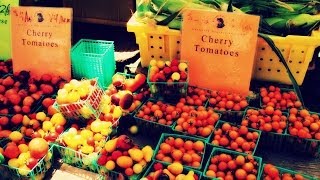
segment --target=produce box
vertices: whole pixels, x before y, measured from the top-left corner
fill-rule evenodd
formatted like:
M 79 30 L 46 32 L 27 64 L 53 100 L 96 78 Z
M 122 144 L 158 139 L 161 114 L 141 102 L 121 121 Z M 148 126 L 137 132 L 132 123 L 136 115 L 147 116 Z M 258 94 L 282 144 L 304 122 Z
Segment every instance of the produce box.
M 285 111 L 291 108 L 296 108 L 300 109 L 302 106 L 302 104 L 294 89 L 289 89 L 276 87 L 271 85 L 272 86 L 266 87 L 268 88 L 264 87 L 260 88 L 260 107 L 263 108 L 267 106 L 271 106 L 277 109 L 281 109 L 281 110 Z
M 320 155 L 320 125 L 319 113 L 311 112 L 305 109 L 298 110 L 295 108 L 289 109 L 289 122 L 288 129 L 284 143 L 286 145 L 282 148 L 286 152 L 296 153 L 300 155 L 319 157 Z
M 176 172 L 173 174 L 174 173 L 169 170 L 168 167 L 171 163 L 166 163 L 157 161 L 153 161 L 151 165 L 149 167 L 145 173 L 142 177 L 142 178 L 146 178 L 146 177 L 150 176 L 151 173 L 154 173 L 153 176 L 155 176 L 155 172 L 157 172 L 159 169 L 159 167 L 161 171 L 162 169 L 162 173 L 157 174 L 159 175 L 158 178 L 162 175 L 161 174 L 171 173 L 170 174 L 170 175 L 176 175 L 175 179 L 176 178 L 180 175 L 179 174 L 177 175 L 175 174 Z M 202 172 L 186 167 L 183 167 L 182 172 L 181 174 L 186 175 L 191 171 L 195 172 L 194 173 L 193 177 L 197 176 L 196 177 L 195 180 L 197 180 L 201 179 L 202 173 Z M 166 172 L 166 173 L 163 172 L 164 168 Z M 172 169 L 174 168 L 173 166 Z M 169 173 L 167 172 L 169 171 Z
M 288 113 L 280 111 L 281 110 L 273 110 L 275 109 L 269 107 L 267 108 L 261 109 L 250 107 L 249 106 L 246 110 L 244 115 L 242 119 L 241 125 L 260 130 L 262 131 L 260 141 L 260 145 L 265 148 L 271 149 L 275 151 L 280 151 L 285 144 L 283 142 L 286 136 L 288 125 Z
M 148 133 L 147 136 L 155 137 L 159 137 L 162 133 L 171 133 L 175 121 L 180 117 L 178 112 L 174 110 L 177 108 L 173 105 L 162 101 L 158 101 L 152 98 L 151 98 L 145 102 L 137 111 L 134 115 L 135 120 L 137 124 L 144 131 L 140 133 Z M 169 115 L 171 116 L 166 116 Z M 151 136 L 154 135 L 156 136 Z
M 249 104 L 251 100 L 251 96 L 246 96 L 248 97 L 235 93 L 233 93 L 225 91 L 221 91 L 211 90 L 209 98 L 206 107 L 208 107 L 208 109 L 211 109 L 221 114 L 221 119 L 231 122 L 236 123 L 240 123 L 245 109 Z
M 236 125 L 220 120 L 216 123 L 215 129 L 210 138 L 209 142 L 211 146 L 217 147 L 224 148 L 240 152 L 243 152 L 254 155 L 258 146 L 260 138 L 261 138 L 261 131 L 250 128 L 244 127 L 245 126 Z
M 316 180 L 317 178 L 304 174 L 299 173 L 292 170 L 287 169 L 282 167 L 276 166 L 274 166 L 270 164 L 263 164 L 262 168 L 261 169 L 262 173 L 261 173 L 259 178 L 257 178 L 262 180 L 267 179 L 266 176 L 270 177 L 269 173 L 272 173 L 273 176 L 274 174 L 274 172 L 278 172 L 280 178 L 284 179 L 285 177 L 299 179 L 312 180 Z M 272 168 L 274 169 L 271 169 Z M 277 170 L 279 171 L 276 171 Z
M 238 152 L 220 148 L 214 148 L 211 154 L 209 159 L 208 157 L 207 163 L 203 172 L 203 178 L 201 179 L 212 179 L 220 177 L 224 177 L 225 174 L 220 174 L 221 172 L 225 173 L 222 171 L 218 172 L 218 167 L 219 169 L 223 169 L 226 171 L 230 170 L 231 167 L 232 171 L 230 176 L 231 176 L 235 179 L 242 179 L 250 178 L 246 176 L 248 175 L 249 173 L 252 178 L 253 179 L 257 179 L 261 176 L 262 158 Z
M 54 146 L 64 163 L 65 163 L 78 168 L 94 172 L 98 172 L 98 168 L 95 162 L 98 157 L 98 153 L 102 150 L 112 131 L 112 125 L 110 122 L 107 126 L 99 122 L 101 120 L 96 120 L 91 123 L 90 126 L 85 127 L 80 130 L 75 129 L 77 128 L 72 127 L 59 136 L 57 143 L 54 144 Z
M 111 82 L 113 74 L 115 73 L 115 67 L 114 46 L 114 42 L 112 41 L 93 40 L 85 39 L 81 39 L 78 43 L 73 46 L 71 50 L 71 55 L 72 71 L 73 77 L 78 79 L 85 78 L 90 79 L 98 77 L 98 83 L 100 87 L 105 89 Z
M 171 59 L 180 58 L 181 36 L 181 31 L 170 29 L 166 26 L 153 26 L 136 21 L 135 13 L 128 22 L 127 27 L 128 32 L 134 32 L 136 37 L 136 42 L 139 46 L 141 58 L 141 63 L 143 67 L 147 67 L 149 64 L 151 59 L 156 58 Z M 310 36 L 299 36 L 291 35 L 284 37 L 274 36 L 270 36 L 282 53 L 298 84 L 302 84 L 310 62 L 313 56 L 315 48 L 320 45 L 320 32 L 314 30 Z M 276 55 L 263 39 L 259 38 L 258 39 L 253 75 L 253 79 L 280 82 L 286 84 L 290 84 L 292 83 L 285 68 Z
M 161 136 L 155 151 L 153 158 L 155 160 L 166 163 L 171 163 L 175 160 L 176 161 L 180 161 L 184 167 L 185 167 L 197 170 L 201 170 L 204 163 L 204 157 L 206 149 L 204 140 L 198 138 L 187 136 L 182 135 L 172 134 L 163 133 Z
M 199 106 L 199 107 L 192 109 L 187 112 L 183 112 L 181 113 L 181 117 L 176 121 L 172 129 L 175 133 L 198 138 L 202 139 L 206 142 L 208 141 L 214 129 L 214 127 L 218 121 L 221 117 L 221 114 L 215 112 L 211 109 L 207 109 L 203 106 Z M 184 108 L 188 109 L 187 106 L 183 106 L 182 109 Z
M 148 83 L 150 90 L 154 98 L 161 98 L 167 101 L 174 102 L 187 95 L 187 90 L 189 81 L 188 62 L 181 62 L 176 59 L 171 60 L 173 61 L 164 60 L 163 61 L 161 57 L 160 60 L 152 59 L 148 71 L 147 83 Z
M 89 80 L 82 80 L 85 81 L 89 81 L 89 91 L 86 95 L 84 100 L 81 99 L 71 103 L 65 102 L 64 101 L 64 95 L 60 95 L 62 103 L 59 102 L 59 91 L 54 106 L 54 107 L 66 117 L 64 118 L 70 119 L 75 118 L 94 119 L 99 117 L 100 113 L 99 108 L 102 97 L 104 93 L 104 91 L 100 88 L 99 88 L 97 79 L 93 79 Z
M 154 151 L 150 145 L 140 146 L 132 139 L 128 136 L 123 134 L 122 135 L 116 136 L 106 142 L 105 146 L 100 153 L 96 163 L 99 169 L 99 173 L 102 179 L 121 179 L 121 178 L 125 179 L 136 180 L 140 179 L 144 172 L 148 167 L 151 162 Z
M 29 170 L 29 169 L 18 168 L 12 167 L 6 164 L 1 164 L 0 169 L 0 175 L 3 177 L 1 178 L 7 179 L 5 178 L 11 179 L 16 178 L 14 179 L 28 180 L 26 179 L 36 180 L 43 179 L 48 169 L 50 169 L 53 162 L 54 157 L 53 154 L 53 149 L 52 145 L 49 149 L 48 154 L 41 158 L 33 168 Z

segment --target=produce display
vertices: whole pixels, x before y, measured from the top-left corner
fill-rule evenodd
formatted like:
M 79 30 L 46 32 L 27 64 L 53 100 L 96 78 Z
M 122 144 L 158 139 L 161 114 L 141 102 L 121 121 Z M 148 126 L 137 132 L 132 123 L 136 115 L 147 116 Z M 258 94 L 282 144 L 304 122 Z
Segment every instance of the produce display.
M 250 108 L 247 109 L 243 119 L 241 123 L 244 126 L 250 127 L 256 129 L 257 129 L 268 132 L 273 132 L 281 134 L 285 133 L 285 131 L 287 127 L 287 122 L 288 118 L 286 113 L 284 113 L 278 109 L 275 109 L 271 106 L 266 106 L 266 107 L 262 109 Z
M 264 87 L 260 88 L 261 104 L 263 107 L 266 106 L 271 106 L 277 109 L 286 110 L 286 109 L 296 107 L 294 108 L 299 108 L 301 107 L 301 103 L 298 98 L 296 94 L 293 90 L 289 90 L 281 89 L 278 87 L 272 86 L 270 86 L 267 88 Z
M 215 149 L 214 148 L 213 153 L 208 162 L 205 171 L 204 175 L 210 178 L 214 178 L 235 179 L 239 180 L 252 179 L 257 179 L 259 176 L 259 170 L 261 166 L 261 158 L 260 160 L 257 158 L 251 155 L 245 155 L 226 150 L 220 149 Z
M 249 104 L 246 98 L 246 97 L 243 96 L 235 93 L 232 93 L 224 91 L 211 91 L 209 99 L 208 104 L 209 107 L 213 107 L 214 110 L 223 111 L 241 111 L 245 109 Z
M 188 111 L 190 112 L 185 112 L 181 113 L 181 117 L 178 119 L 174 129 L 176 131 L 184 132 L 185 134 L 198 136 L 204 138 L 206 138 L 210 136 L 213 131 L 215 125 L 218 120 L 219 120 L 220 116 L 219 114 L 211 110 L 208 110 L 201 106 L 196 109 Z
M 156 60 L 154 59 L 150 61 L 150 65 L 148 71 L 148 76 L 147 80 L 150 88 L 151 93 L 155 96 L 157 96 L 169 99 L 175 99 L 178 97 L 185 97 L 187 92 L 188 72 L 188 64 L 185 62 L 180 62 L 176 58 L 170 61 Z
M 82 67 L 87 67 L 86 61 L 97 55 L 101 61 L 111 61 L 110 73 L 95 77 L 77 77 L 75 71 L 67 80 L 61 77 L 68 72 L 62 72 L 58 75 L 45 73 L 35 76 L 38 72 L 26 70 L 15 72 L 17 67 L 14 60 L 0 61 L 0 179 L 48 179 L 61 162 L 77 168 L 89 171 L 99 179 L 160 180 L 198 180 L 202 179 L 245 180 L 285 180 L 320 179 L 300 172 L 309 173 L 309 162 L 318 168 L 319 164 L 316 158 L 320 157 L 320 113 L 311 111 L 304 103 L 299 87 L 302 83 L 310 61 L 316 59 L 320 36 L 316 29 L 320 28 L 320 1 L 314 0 L 295 1 L 291 0 L 246 1 L 242 0 L 141 0 L 137 5 L 137 11 L 128 22 L 128 31 L 135 33 L 140 55 L 140 63 L 133 75 L 114 71 L 115 67 L 114 48 L 109 55 L 98 52 L 103 45 L 93 40 L 89 41 L 95 45 L 81 49 Z M 209 89 L 199 86 L 192 75 L 195 71 L 192 62 L 185 57 L 181 27 L 183 19 L 189 15 L 182 16 L 187 8 L 197 9 L 214 12 L 222 11 L 234 14 L 248 14 L 260 16 L 255 62 L 252 72 L 252 79 L 261 80 L 255 72 L 266 73 L 266 77 L 279 77 L 288 72 L 287 80 L 274 80 L 275 83 L 251 81 L 248 94 L 240 94 L 236 87 L 229 89 Z M 253 32 L 251 24 L 245 27 L 234 22 L 230 27 L 229 18 L 217 17 L 211 20 L 216 23 L 221 37 L 211 37 L 210 30 L 198 28 L 192 30 L 208 32 L 198 43 L 212 43 L 233 51 L 231 45 L 237 45 L 233 34 L 242 35 L 229 29 L 243 28 L 243 31 Z M 293 160 L 298 163 L 296 172 L 285 168 L 286 159 L 280 159 L 277 166 L 269 152 L 279 153 L 279 157 L 293 155 Z M 79 52 L 75 51 L 70 61 L 73 67 Z M 110 83 L 102 86 L 98 82 L 105 76 Z M 223 72 L 224 67 L 209 66 Z M 196 20 L 190 14 L 190 20 L 201 22 L 204 19 Z M 90 69 L 88 64 L 88 71 L 100 71 L 100 68 Z M 219 61 L 227 62 L 221 53 Z M 226 72 L 226 79 L 235 78 Z M 320 175 L 319 172 L 310 172 L 314 175 Z M 41 14 L 37 13 L 39 24 Z M 199 71 L 197 79 L 203 75 Z M 208 35 L 208 42 L 203 38 Z M 298 157 L 304 158 L 300 163 Z M 246 39 L 240 39 L 242 44 Z M 89 49 L 97 52 L 91 53 Z
M 260 23 L 260 32 L 273 35 L 286 36 L 289 34 L 305 35 L 309 35 L 312 30 L 317 29 L 320 20 L 318 15 L 319 11 L 319 2 L 310 0 L 302 1 L 294 1 L 290 0 L 282 1 L 272 0 L 267 2 L 265 1 L 250 1 L 232 0 L 232 11 L 236 13 L 244 13 L 256 15 L 260 15 L 262 19 Z M 137 16 L 141 22 L 148 23 L 153 23 L 159 25 L 164 25 L 174 29 L 181 29 L 181 23 L 182 19 L 181 14 L 185 8 L 189 8 L 213 11 L 231 11 L 228 7 L 229 1 L 221 0 L 214 0 L 210 1 L 202 0 L 195 0 L 191 2 L 180 0 L 176 1 L 172 0 L 151 0 L 151 2 L 147 1 L 143 1 L 137 8 Z
M 141 148 L 139 146 L 135 145 L 133 141 L 128 136 L 124 135 L 119 136 L 114 138 L 107 141 L 103 149 L 101 150 L 100 155 L 97 161 L 97 165 L 104 167 L 108 171 L 116 171 L 124 174 L 127 176 L 132 176 L 141 174 L 148 164 L 152 159 L 153 153 L 154 153 L 152 147 L 148 146 L 145 146 Z
M 319 114 L 310 112 L 308 110 L 304 109 L 299 110 L 295 108 L 291 108 L 289 112 L 289 119 L 288 117 L 289 122 L 288 133 L 293 136 L 297 136 L 300 138 L 313 139 L 320 140 L 320 125 Z
M 10 141 L 4 146 L 0 148 L 0 152 L 4 155 L 4 162 L 2 162 L 6 169 L 7 172 L 13 170 L 17 172 L 21 176 L 30 176 L 30 172 L 37 171 L 36 166 L 40 164 L 46 169 L 48 169 L 51 167 L 52 149 L 49 148 L 47 141 L 42 138 L 33 138 L 29 143 L 23 136 L 20 132 L 14 131 L 9 136 Z M 41 179 L 46 175 L 43 173 L 37 175 L 37 177 Z
M 274 166 L 275 165 L 269 164 L 264 164 L 263 169 L 262 180 L 266 180 L 277 179 L 283 180 L 287 179 L 294 180 L 298 180 L 311 179 L 313 178 L 306 175 L 303 175 L 299 173 L 286 169 Z
M 41 80 L 37 80 L 32 77 L 30 77 L 30 73 L 26 71 L 22 71 L 14 74 L 9 74 L 5 76 L 0 79 L 0 114 L 14 114 L 18 113 L 23 114 L 27 114 L 31 113 L 36 110 L 37 102 L 44 96 L 50 96 L 54 94 L 56 88 L 64 84 L 64 80 L 59 77 L 53 76 L 46 74 L 42 75 L 40 79 Z
M 90 154 L 94 152 L 99 152 L 102 148 L 103 147 L 106 140 L 106 138 L 112 131 L 112 124 L 109 122 L 97 119 L 88 124 L 88 126 L 84 129 L 77 129 L 76 127 L 72 127 L 62 134 L 59 138 L 59 140 L 60 144 L 66 147 L 74 150 L 84 154 Z
M 205 155 L 205 144 L 203 140 L 192 138 L 190 138 L 186 136 L 170 136 L 170 134 L 162 134 L 162 137 L 159 142 L 155 153 L 155 159 L 165 163 L 179 162 L 183 165 L 195 168 L 196 169 L 200 169 L 202 164 L 204 153 Z
M 258 143 L 260 136 L 260 132 L 249 129 L 245 126 L 236 126 L 224 121 L 219 121 L 213 133 L 213 138 L 211 142 L 214 146 L 220 146 L 240 152 L 244 152 L 250 154 L 254 154 L 255 150 L 258 145 L 257 143 Z
M 49 142 L 55 142 L 59 135 L 64 132 L 65 126 L 67 122 L 66 121 L 66 120 L 61 113 L 57 113 L 55 114 L 51 117 L 47 117 L 47 115 L 43 112 L 38 112 L 34 115 L 25 115 L 20 117 L 22 121 L 22 125 L 20 129 L 20 131 L 25 137 L 32 138 L 41 137 L 48 141 Z M 13 115 L 16 116 L 18 115 Z
M 189 179 L 199 180 L 201 177 L 201 176 L 198 171 L 193 170 L 183 167 L 183 165 L 181 163 L 175 162 L 171 164 L 166 164 L 155 161 L 154 162 L 149 169 L 149 173 L 148 171 L 143 179 L 142 177 L 142 180 L 157 179 L 174 179 L 178 180 Z
M 187 105 L 194 106 L 205 106 L 210 95 L 210 90 L 202 89 L 197 87 L 189 86 L 187 92 L 187 96 L 186 98 L 182 98 L 178 101 L 182 103 L 183 103 Z
M 164 125 L 171 126 L 180 116 L 180 111 L 176 110 L 176 107 L 172 105 L 164 103 L 161 101 L 154 102 L 152 101 L 148 101 L 143 105 L 142 105 L 140 109 L 138 111 L 135 116 L 144 120 L 158 123 Z

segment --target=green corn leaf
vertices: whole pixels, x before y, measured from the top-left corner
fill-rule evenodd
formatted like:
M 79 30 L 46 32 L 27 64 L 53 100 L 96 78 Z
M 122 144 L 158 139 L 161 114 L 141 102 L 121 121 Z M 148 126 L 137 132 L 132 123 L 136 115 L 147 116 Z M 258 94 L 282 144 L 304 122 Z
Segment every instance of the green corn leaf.
M 227 12 L 233 12 L 232 0 L 229 0 L 229 2 Z
M 166 26 L 167 25 L 177 17 L 180 13 L 180 11 L 178 11 L 174 13 L 168 16 L 168 17 L 163 20 L 158 22 L 157 25 L 162 25 Z

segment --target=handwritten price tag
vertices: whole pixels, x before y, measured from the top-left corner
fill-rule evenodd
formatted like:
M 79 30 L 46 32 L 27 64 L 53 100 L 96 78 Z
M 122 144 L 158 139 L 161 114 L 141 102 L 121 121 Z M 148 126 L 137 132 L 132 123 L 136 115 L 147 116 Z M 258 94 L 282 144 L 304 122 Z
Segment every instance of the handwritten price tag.
M 10 58 L 11 58 L 11 41 L 10 22 L 10 8 L 19 5 L 19 0 L 0 0 L 0 37 L 1 35 L 0 42 L 0 60 L 6 60 Z
M 10 4 L 0 4 L 0 15 L 8 16 L 10 13 Z

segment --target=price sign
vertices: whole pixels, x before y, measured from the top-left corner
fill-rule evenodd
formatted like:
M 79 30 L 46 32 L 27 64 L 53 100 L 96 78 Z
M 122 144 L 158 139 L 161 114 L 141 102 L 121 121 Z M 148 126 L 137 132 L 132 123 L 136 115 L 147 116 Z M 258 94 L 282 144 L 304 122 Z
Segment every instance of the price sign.
M 11 58 L 11 40 L 10 21 L 10 8 L 19 5 L 19 0 L 0 0 L 0 60 L 6 60 L 10 58 Z
M 40 77 L 42 74 L 47 73 L 55 74 L 67 79 L 71 79 L 71 63 L 70 59 L 71 39 L 72 8 L 55 8 L 33 7 L 16 7 L 11 9 L 12 25 L 12 45 L 13 67 L 14 72 L 18 72 L 22 70 L 29 70 L 32 75 Z
M 255 16 L 237 13 L 217 12 L 198 10 L 186 10 L 183 16 L 182 34 L 181 55 L 181 59 L 188 61 L 189 63 L 190 84 L 210 89 L 231 91 L 243 94 L 248 93 L 250 84 L 252 71 L 256 49 L 258 28 L 259 24 L 259 16 Z

